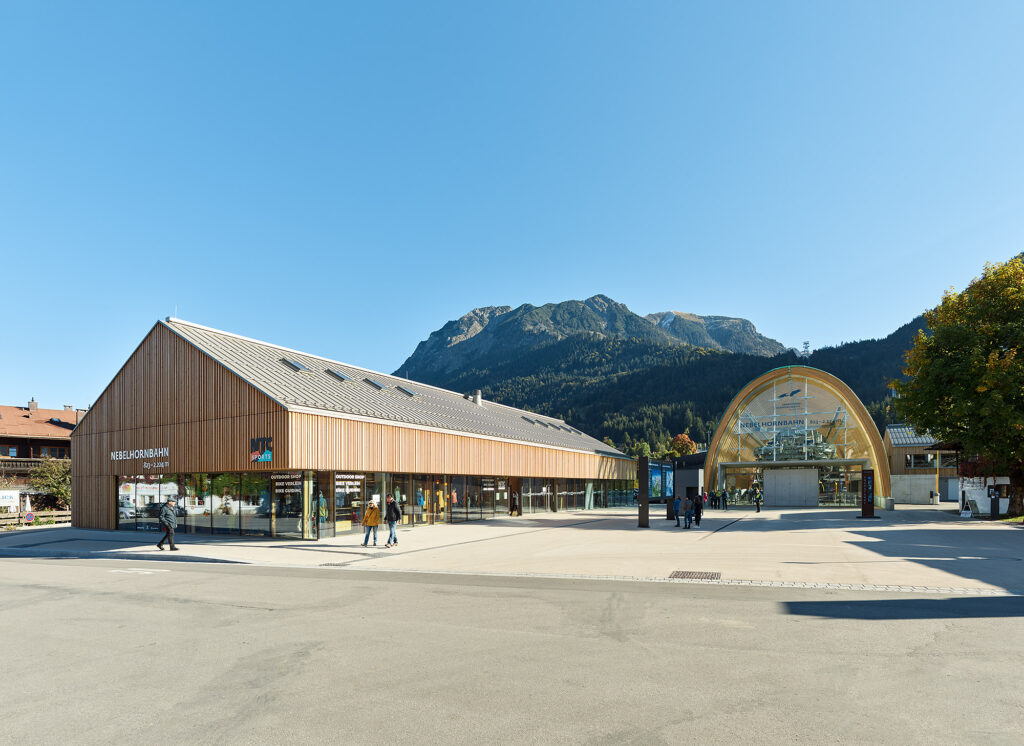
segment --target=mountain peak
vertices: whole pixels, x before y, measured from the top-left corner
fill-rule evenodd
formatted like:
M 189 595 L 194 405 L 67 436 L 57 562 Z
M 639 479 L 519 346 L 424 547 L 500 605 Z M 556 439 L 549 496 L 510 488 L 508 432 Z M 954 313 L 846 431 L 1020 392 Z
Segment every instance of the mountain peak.
M 705 317 L 676 311 L 640 316 L 626 306 L 603 294 L 596 294 L 584 300 L 571 300 L 539 306 L 524 304 L 514 309 L 509 306 L 490 306 L 473 309 L 456 320 L 448 322 L 422 342 L 395 373 L 429 383 L 444 381 L 453 372 L 488 364 L 498 358 L 513 358 L 569 337 L 585 335 L 599 339 L 641 340 L 655 344 L 671 346 L 685 344 L 697 347 L 766 356 L 777 354 L 786 350 L 781 344 L 759 334 L 753 324 L 745 319 L 713 316 Z
M 770 357 L 784 352 L 786 348 L 776 340 L 765 337 L 759 333 L 753 323 L 746 319 L 720 316 L 704 316 L 676 311 L 668 311 L 649 314 L 644 318 L 674 336 L 677 340 L 694 346 L 739 353 Z

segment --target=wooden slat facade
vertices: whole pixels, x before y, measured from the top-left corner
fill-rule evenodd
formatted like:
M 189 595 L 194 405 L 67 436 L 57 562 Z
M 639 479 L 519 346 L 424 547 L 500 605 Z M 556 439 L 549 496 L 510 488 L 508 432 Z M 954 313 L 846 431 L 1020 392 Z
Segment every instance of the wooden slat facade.
M 72 434 L 72 509 L 74 526 L 110 529 L 116 527 L 114 475 L 129 475 L 283 469 L 287 463 L 286 413 L 285 409 L 159 323 L 140 345 Z M 274 461 L 255 464 L 249 461 L 250 438 L 272 436 Z M 111 451 L 169 447 L 169 457 L 112 461 Z M 145 463 L 167 464 L 146 469 Z
M 290 439 L 288 445 L 291 469 L 342 469 L 356 471 L 383 471 L 400 473 L 443 474 L 602 479 L 635 479 L 635 465 L 633 461 L 528 444 L 504 441 L 319 415 L 293 412 L 288 414 Z
M 131 475 L 295 469 L 605 479 L 635 479 L 634 461 L 535 445 L 316 414 L 289 411 L 163 325 L 156 324 L 72 434 L 72 506 L 74 526 L 112 530 L 116 525 L 116 475 Z M 273 438 L 273 461 L 260 463 L 250 462 L 250 440 L 265 437 Z M 167 457 L 112 460 L 110 452 L 168 447 Z

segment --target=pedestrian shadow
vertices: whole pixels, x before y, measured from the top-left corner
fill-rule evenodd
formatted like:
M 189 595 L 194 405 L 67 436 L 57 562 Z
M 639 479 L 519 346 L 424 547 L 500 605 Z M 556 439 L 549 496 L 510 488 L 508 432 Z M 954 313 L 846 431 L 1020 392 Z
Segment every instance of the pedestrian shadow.
M 1002 596 L 932 599 L 917 598 L 849 601 L 813 601 L 783 602 L 781 606 L 785 613 L 798 616 L 816 617 L 826 619 L 885 620 L 965 619 L 980 618 L 1005 618 L 1024 617 L 1024 596 Z

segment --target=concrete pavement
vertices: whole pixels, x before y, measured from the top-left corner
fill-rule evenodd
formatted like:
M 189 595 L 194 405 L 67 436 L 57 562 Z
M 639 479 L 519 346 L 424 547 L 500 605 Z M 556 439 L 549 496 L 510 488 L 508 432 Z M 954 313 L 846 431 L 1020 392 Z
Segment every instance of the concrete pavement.
M 1015 744 L 1020 742 L 1019 674 L 1024 655 L 1014 641 L 1024 634 L 1024 597 L 950 597 L 838 591 L 389 572 L 359 573 L 307 568 L 126 560 L 0 558 L 0 637 L 4 638 L 2 744 L 449 744 L 734 744 L 738 743 Z
M 471 523 L 401 529 L 398 549 L 361 548 L 361 535 L 350 534 L 318 542 L 208 537 L 201 535 L 180 535 L 181 553 L 158 552 L 153 545 L 157 537 L 153 533 L 88 531 L 61 527 L 0 534 L 0 556 L 64 557 L 193 561 L 352 570 L 668 580 L 677 571 L 721 576 L 719 580 L 677 581 L 689 582 L 849 588 L 954 593 L 1024 593 L 1024 554 L 1021 527 L 960 519 L 944 508 L 908 506 L 871 521 L 858 520 L 856 511 L 775 509 L 756 513 L 750 510 L 708 511 L 700 529 L 682 530 L 655 514 L 650 529 L 637 529 L 635 511 L 624 509 L 524 516 Z

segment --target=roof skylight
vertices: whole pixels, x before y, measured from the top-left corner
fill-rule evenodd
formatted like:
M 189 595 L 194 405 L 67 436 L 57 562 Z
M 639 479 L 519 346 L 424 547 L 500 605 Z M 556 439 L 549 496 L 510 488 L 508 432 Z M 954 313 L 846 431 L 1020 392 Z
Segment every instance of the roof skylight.
M 416 393 L 409 389 L 398 384 L 395 388 L 399 391 L 411 397 L 416 396 Z
M 336 369 L 332 368 L 328 368 L 326 371 L 327 373 L 335 378 L 344 382 L 352 381 L 353 379 L 349 376 L 342 372 Z
M 383 390 L 387 387 L 385 385 L 371 378 L 368 377 L 363 379 L 363 381 L 375 388 L 379 390 Z
M 282 362 L 299 372 L 310 372 L 309 368 L 301 363 L 293 359 L 289 358 L 282 358 Z

